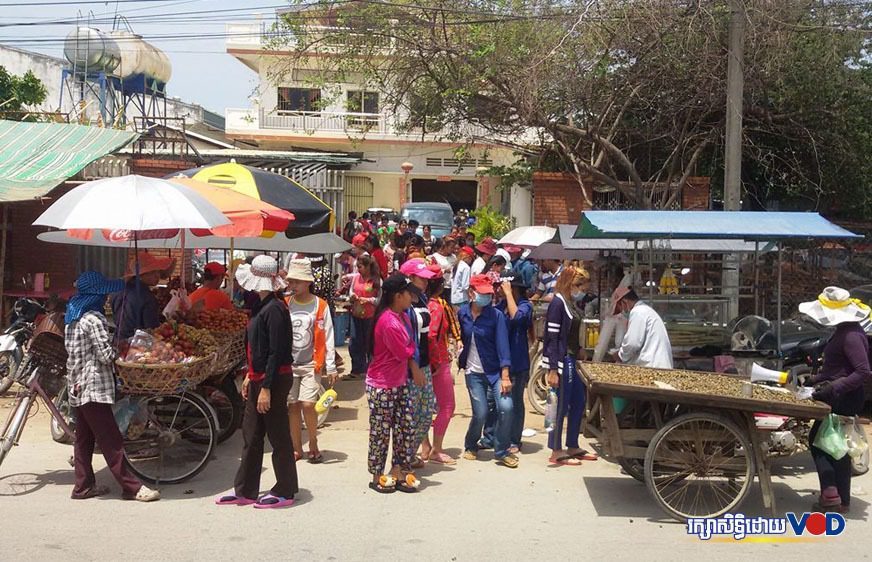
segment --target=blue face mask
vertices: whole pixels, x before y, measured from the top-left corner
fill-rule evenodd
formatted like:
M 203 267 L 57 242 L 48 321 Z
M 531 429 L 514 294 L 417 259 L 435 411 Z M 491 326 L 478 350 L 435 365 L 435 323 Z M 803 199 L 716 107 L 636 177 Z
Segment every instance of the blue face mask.
M 491 304 L 492 300 L 492 295 L 488 294 L 480 294 L 476 293 L 474 301 L 477 306 L 481 307 L 485 307 Z

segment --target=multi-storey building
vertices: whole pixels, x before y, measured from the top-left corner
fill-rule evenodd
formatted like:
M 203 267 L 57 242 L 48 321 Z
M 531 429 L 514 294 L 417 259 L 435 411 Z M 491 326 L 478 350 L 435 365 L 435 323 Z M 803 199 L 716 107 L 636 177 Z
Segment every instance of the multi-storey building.
M 339 82 L 313 84 L 311 68 L 287 68 L 293 41 L 276 41 L 271 20 L 227 25 L 226 51 L 259 75 L 259 86 L 249 108 L 226 108 L 226 134 L 231 139 L 255 143 L 266 150 L 310 149 L 361 154 L 363 160 L 345 177 L 346 209 L 360 211 L 370 207 L 387 207 L 398 209 L 407 201 L 447 201 L 456 209 L 472 209 L 488 204 L 514 217 L 518 225 L 531 224 L 532 204 L 530 190 L 520 186 L 499 186 L 499 178 L 486 175 L 484 171 L 494 165 L 511 165 L 516 159 L 511 149 L 491 141 L 478 140 L 459 159 L 457 149 L 464 143 L 443 135 L 404 129 L 403 116 L 394 114 L 386 106 L 383 93 L 359 83 Z M 471 124 L 465 137 L 479 138 Z M 306 33 L 318 33 L 322 25 L 312 25 Z M 277 49 L 276 42 L 287 46 Z

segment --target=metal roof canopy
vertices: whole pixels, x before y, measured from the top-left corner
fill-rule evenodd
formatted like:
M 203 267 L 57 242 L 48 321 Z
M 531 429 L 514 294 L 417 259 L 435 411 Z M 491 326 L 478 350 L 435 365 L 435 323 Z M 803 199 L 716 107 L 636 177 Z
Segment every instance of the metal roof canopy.
M 43 196 L 94 161 L 128 144 L 139 136 L 136 132 L 61 123 L 35 123 L 0 120 L 0 202 L 24 201 Z
M 757 241 L 779 241 L 795 239 L 858 239 L 863 237 L 833 224 L 817 213 L 794 212 L 698 211 L 585 211 L 572 238 L 602 238 L 638 240 L 662 238 L 667 239 L 711 239 Z
M 690 252 L 703 253 L 753 253 L 757 251 L 768 251 L 774 248 L 768 245 L 761 247 L 754 242 L 748 242 L 741 240 L 712 238 L 695 239 L 647 238 L 638 242 L 638 249 L 651 249 L 658 251 Z M 637 244 L 634 240 L 626 238 L 574 238 L 577 229 L 576 225 L 559 225 L 557 238 L 566 250 L 593 250 L 632 251 Z

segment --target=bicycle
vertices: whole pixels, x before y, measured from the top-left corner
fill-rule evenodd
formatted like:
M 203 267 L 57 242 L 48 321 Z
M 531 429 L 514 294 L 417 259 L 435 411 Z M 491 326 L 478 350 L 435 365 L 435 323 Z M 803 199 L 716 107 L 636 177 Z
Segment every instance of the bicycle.
M 123 430 L 125 462 L 132 472 L 143 481 L 152 485 L 181 483 L 190 479 L 203 470 L 210 460 L 217 441 L 216 415 L 206 400 L 182 387 L 178 393 L 128 394 L 135 406 L 130 422 Z M 62 399 L 65 390 L 66 352 L 62 336 L 47 332 L 34 337 L 20 368 L 16 372 L 16 379 L 22 387 L 0 434 L 0 466 L 13 446 L 19 444 L 33 404 L 38 400 L 44 404 L 51 416 L 53 424 L 60 428 L 69 443 L 74 440 L 74 427 L 68 402 Z

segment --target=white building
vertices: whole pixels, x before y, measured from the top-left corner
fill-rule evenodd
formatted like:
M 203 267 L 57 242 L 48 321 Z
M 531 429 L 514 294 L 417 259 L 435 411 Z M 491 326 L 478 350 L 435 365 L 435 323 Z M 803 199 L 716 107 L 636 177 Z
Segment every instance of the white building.
M 455 150 L 462 144 L 443 139 L 437 135 L 398 130 L 398 120 L 386 109 L 381 92 L 353 83 L 331 83 L 321 87 L 313 87 L 306 68 L 293 68 L 280 73 L 274 71 L 282 64 L 287 64 L 289 51 L 267 50 L 267 32 L 270 21 L 227 25 L 226 51 L 259 75 L 258 95 L 249 108 L 226 108 L 226 136 L 234 140 L 255 143 L 262 148 L 282 150 L 310 149 L 361 154 L 364 160 L 346 175 L 346 201 L 354 201 L 348 209 L 360 211 L 370 207 L 387 207 L 399 209 L 404 201 L 448 201 L 456 210 L 462 208 L 472 209 L 489 204 L 514 217 L 518 226 L 531 223 L 532 203 L 530 191 L 520 187 L 500 188 L 498 177 L 481 177 L 481 170 L 496 165 L 511 165 L 516 159 L 511 149 L 493 144 L 476 142 L 468 156 L 460 163 Z M 407 177 L 401 166 L 407 162 L 413 165 Z

